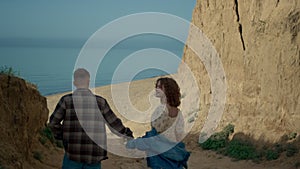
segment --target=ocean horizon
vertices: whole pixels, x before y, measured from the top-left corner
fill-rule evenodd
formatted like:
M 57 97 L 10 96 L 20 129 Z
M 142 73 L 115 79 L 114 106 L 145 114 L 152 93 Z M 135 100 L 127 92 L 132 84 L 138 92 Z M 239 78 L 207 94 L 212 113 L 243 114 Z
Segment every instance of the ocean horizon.
M 65 92 L 72 91 L 72 77 L 76 62 L 84 42 L 78 43 L 74 45 L 58 43 L 52 42 L 47 44 L 45 40 L 40 43 L 26 40 L 17 43 L 14 41 L 8 43 L 0 42 L 0 67 L 10 67 L 15 71 L 16 75 L 36 85 L 41 95 L 45 96 Z M 119 75 L 117 79 L 112 79 L 119 65 L 130 55 L 138 51 L 145 49 L 153 48 L 165 50 L 177 56 L 180 61 L 183 53 L 184 44 L 173 39 L 155 35 L 148 35 L 148 37 L 134 37 L 118 44 L 111 49 L 105 56 L 98 68 L 94 84 L 90 87 L 98 87 L 112 84 L 144 79 L 170 74 L 176 73 L 180 62 L 178 61 L 172 61 L 172 66 L 168 67 L 168 72 L 155 68 L 149 68 L 139 71 L 133 78 L 130 74 L 130 69 L 123 71 L 121 76 Z M 163 53 L 158 57 L 162 58 L 162 62 L 168 62 L 167 60 L 163 60 L 165 53 Z M 150 56 L 144 56 L 150 59 L 154 56 L 148 55 Z

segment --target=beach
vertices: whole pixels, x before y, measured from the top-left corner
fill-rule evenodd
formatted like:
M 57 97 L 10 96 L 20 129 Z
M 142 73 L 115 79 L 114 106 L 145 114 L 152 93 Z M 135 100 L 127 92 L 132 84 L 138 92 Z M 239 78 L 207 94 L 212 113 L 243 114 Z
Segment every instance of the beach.
M 128 102 L 124 99 L 129 99 L 133 107 L 142 112 L 147 112 L 148 114 L 142 114 L 145 118 L 144 120 L 150 117 L 151 114 L 148 109 L 152 109 L 152 104 L 154 105 L 159 103 L 157 98 L 153 97 L 153 91 L 156 78 L 147 79 L 99 87 L 92 89 L 95 93 L 106 98 L 112 109 L 119 117 L 123 121 L 124 125 L 130 127 L 134 133 L 134 137 L 142 136 L 146 131 L 150 129 L 149 123 L 138 123 L 123 117 L 130 109 L 129 105 L 121 105 L 116 108 L 119 99 L 125 103 Z M 250 161 L 241 160 L 239 161 L 235 160 L 212 151 L 202 150 L 198 144 L 199 131 L 196 130 L 201 127 L 200 117 L 197 123 L 197 119 L 192 129 L 188 134 L 183 141 L 186 144 L 187 150 L 192 153 L 188 162 L 188 167 L 191 169 L 238 169 L 242 168 L 253 169 L 284 169 L 295 168 L 295 159 L 300 158 L 298 153 L 298 157 L 286 159 L 285 156 L 276 160 L 257 163 Z M 146 160 L 142 158 L 133 158 L 123 157 L 109 152 L 108 155 L 109 159 L 102 161 L 102 168 L 119 169 L 127 168 L 138 169 L 146 168 Z M 67 93 L 60 93 L 62 94 L 51 95 L 46 97 L 50 114 L 52 113 L 60 97 Z M 47 158 L 50 160 L 56 160 L 55 168 L 59 168 L 61 164 L 63 156 L 63 149 L 58 151 L 54 151 L 52 155 L 50 153 Z M 118 93 L 118 99 L 114 101 L 114 95 Z M 125 92 L 123 88 L 129 88 Z

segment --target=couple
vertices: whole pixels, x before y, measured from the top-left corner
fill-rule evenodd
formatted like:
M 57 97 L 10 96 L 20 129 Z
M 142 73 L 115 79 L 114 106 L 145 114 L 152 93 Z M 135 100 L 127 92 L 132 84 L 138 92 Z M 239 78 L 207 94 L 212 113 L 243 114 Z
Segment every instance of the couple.
M 190 154 L 185 149 L 184 145 L 181 141 L 184 136 L 184 122 L 181 111 L 177 108 L 180 104 L 180 90 L 175 80 L 171 78 L 161 78 L 156 81 L 156 96 L 160 98 L 162 103 L 155 111 L 152 116 L 152 120 L 151 124 L 152 130 L 147 132 L 142 138 L 133 139 L 133 134 L 131 130 L 123 125 L 121 120 L 114 114 L 106 100 L 102 96 L 94 95 L 89 89 L 89 85 L 90 77 L 89 73 L 86 69 L 80 68 L 74 72 L 74 83 L 76 89 L 73 93 L 65 95 L 60 99 L 54 111 L 50 117 L 49 125 L 56 139 L 63 140 L 65 152 L 62 167 L 64 169 L 101 169 L 101 161 L 107 159 L 106 142 L 106 133 L 105 124 L 109 127 L 112 132 L 118 135 L 122 134 L 128 141 L 126 145 L 127 149 L 132 149 L 136 148 L 147 152 L 147 163 L 149 168 L 162 168 L 166 169 L 187 167 L 187 161 Z M 159 152 L 165 148 L 165 151 Z

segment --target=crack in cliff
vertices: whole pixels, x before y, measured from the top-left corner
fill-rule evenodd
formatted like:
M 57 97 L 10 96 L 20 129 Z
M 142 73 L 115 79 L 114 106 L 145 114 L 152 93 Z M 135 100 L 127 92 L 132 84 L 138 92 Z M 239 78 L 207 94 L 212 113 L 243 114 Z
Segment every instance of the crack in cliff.
M 235 4 L 235 10 L 237 17 L 237 22 L 241 21 L 240 20 L 240 18 L 238 8 L 238 0 L 234 0 L 235 2 L 234 6 Z
M 280 0 L 277 0 L 275 7 L 278 7 L 278 3 L 279 5 Z
M 244 52 L 246 50 L 242 31 L 243 30 L 242 25 L 240 22 L 240 18 L 238 8 L 238 0 L 234 0 L 235 10 L 237 18 L 237 20 L 239 27 L 238 25 L 238 30 L 240 35 L 241 43 L 242 41 L 242 45 Z
M 245 52 L 246 48 L 245 50 L 245 45 L 242 33 L 242 26 L 239 22 L 239 31 L 242 44 L 243 49 Z

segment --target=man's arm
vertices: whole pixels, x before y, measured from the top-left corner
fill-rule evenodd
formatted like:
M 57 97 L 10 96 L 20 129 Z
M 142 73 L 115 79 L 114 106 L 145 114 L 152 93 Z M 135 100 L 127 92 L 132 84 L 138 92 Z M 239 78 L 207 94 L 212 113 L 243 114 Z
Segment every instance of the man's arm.
M 133 134 L 131 130 L 123 125 L 122 121 L 117 117 L 111 109 L 108 103 L 105 99 L 101 100 L 98 99 L 98 104 L 100 104 L 100 109 L 106 122 L 110 129 L 113 133 L 118 135 L 119 134 L 123 134 L 129 137 L 133 138 Z
M 49 127 L 51 130 L 53 134 L 55 139 L 60 140 L 62 140 L 63 136 L 63 128 L 61 122 L 64 118 L 65 116 L 65 112 L 66 108 L 65 103 L 63 98 L 62 97 L 56 106 L 56 107 L 54 111 L 50 117 Z

